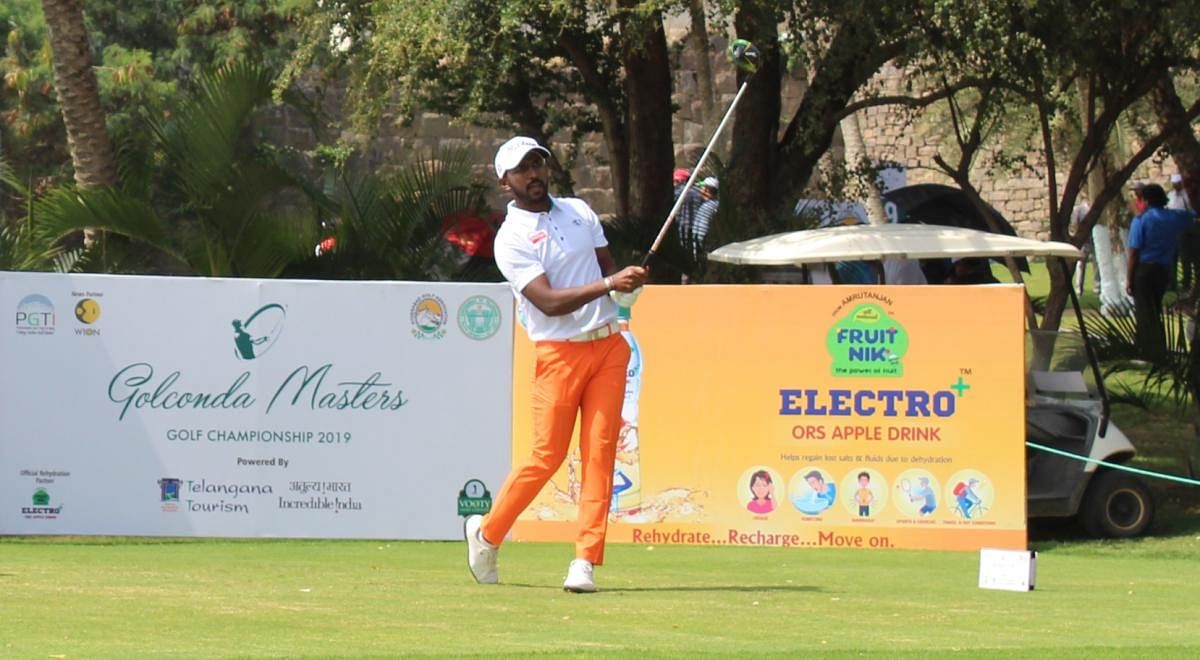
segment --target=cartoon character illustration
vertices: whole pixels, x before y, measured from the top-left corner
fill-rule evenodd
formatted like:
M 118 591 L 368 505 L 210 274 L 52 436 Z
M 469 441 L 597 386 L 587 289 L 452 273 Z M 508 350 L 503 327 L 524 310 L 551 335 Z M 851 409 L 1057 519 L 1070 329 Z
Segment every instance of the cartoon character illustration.
M 965 482 L 961 482 L 957 483 L 953 491 L 955 497 L 960 511 L 965 519 L 971 519 L 973 514 L 977 513 L 982 500 L 975 489 L 982 484 L 978 479 L 972 478 Z
M 773 497 L 774 491 L 773 479 L 767 470 L 757 470 L 751 477 L 749 486 L 752 498 L 747 505 L 747 511 L 758 514 L 766 514 L 774 511 L 775 505 Z
M 826 482 L 820 470 L 812 470 L 803 476 L 811 490 L 804 494 L 793 497 L 793 505 L 803 513 L 813 515 L 817 514 L 829 508 L 836 500 L 836 484 Z
M 923 476 L 918 478 L 918 487 L 915 489 L 905 489 L 911 502 L 924 501 L 919 511 L 922 516 L 927 516 L 937 509 L 937 502 L 936 495 L 930 484 L 929 478 Z M 907 479 L 905 483 L 907 486 Z
M 874 493 L 870 488 L 870 473 L 863 471 L 857 475 L 858 487 L 853 496 L 853 500 L 858 506 L 858 515 L 861 517 L 870 517 L 870 507 L 877 501 Z

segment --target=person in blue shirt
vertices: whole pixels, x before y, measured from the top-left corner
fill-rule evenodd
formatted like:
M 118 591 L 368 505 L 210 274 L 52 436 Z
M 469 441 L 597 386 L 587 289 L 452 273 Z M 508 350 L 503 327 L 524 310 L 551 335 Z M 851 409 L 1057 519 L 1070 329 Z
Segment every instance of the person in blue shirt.
M 1166 345 L 1161 315 L 1163 297 L 1172 279 L 1172 271 L 1181 235 L 1192 226 L 1195 213 L 1191 210 L 1166 209 L 1168 198 L 1162 187 L 1156 184 L 1134 185 L 1134 208 L 1137 214 L 1132 222 L 1127 247 L 1127 293 L 1134 298 L 1136 333 L 1136 341 L 1140 352 L 1149 360 L 1165 354 Z

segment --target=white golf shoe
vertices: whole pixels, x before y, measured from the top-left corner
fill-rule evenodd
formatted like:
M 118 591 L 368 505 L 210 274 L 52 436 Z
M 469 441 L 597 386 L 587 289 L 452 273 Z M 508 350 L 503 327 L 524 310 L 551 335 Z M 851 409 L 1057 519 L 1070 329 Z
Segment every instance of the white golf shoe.
M 499 548 L 489 543 L 482 537 L 481 529 L 482 515 L 473 515 L 466 518 L 464 525 L 464 536 L 467 544 L 468 554 L 468 566 L 476 582 L 482 584 L 498 584 L 497 558 Z
M 593 577 L 593 565 L 589 561 L 582 559 L 576 559 L 570 562 L 567 576 L 563 584 L 563 590 L 576 593 L 591 593 L 596 591 L 596 588 Z

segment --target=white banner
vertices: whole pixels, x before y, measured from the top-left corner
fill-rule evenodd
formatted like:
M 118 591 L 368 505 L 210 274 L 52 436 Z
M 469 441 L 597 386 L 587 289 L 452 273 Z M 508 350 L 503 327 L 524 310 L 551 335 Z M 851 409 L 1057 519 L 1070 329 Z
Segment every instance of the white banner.
M 346 282 L 0 273 L 0 305 L 6 320 L 0 327 L 0 534 L 80 534 L 441 539 L 460 538 L 457 497 L 467 480 L 478 479 L 494 492 L 510 467 L 513 304 L 506 284 Z

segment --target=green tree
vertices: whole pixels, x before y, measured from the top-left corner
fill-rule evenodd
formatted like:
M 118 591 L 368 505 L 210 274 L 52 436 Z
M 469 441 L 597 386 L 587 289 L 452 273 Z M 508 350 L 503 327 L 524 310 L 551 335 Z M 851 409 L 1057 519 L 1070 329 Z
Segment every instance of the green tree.
M 38 177 L 48 174 L 62 176 L 67 171 L 70 159 L 62 118 L 53 89 L 53 69 L 39 0 L 13 0 L 0 5 L 0 34 L 3 38 L 4 52 L 0 59 L 0 149 L 13 171 L 24 177 Z M 0 203 L 0 207 L 15 215 L 21 206 L 10 197 Z M 63 166 L 63 171 L 58 171 L 49 163 Z
M 937 2 L 936 25 L 944 26 L 939 71 L 946 71 L 953 62 L 959 75 L 983 78 L 970 113 L 952 113 L 958 162 L 939 158 L 940 169 L 980 200 L 971 178 L 981 173 L 972 167 L 985 146 L 1022 135 L 1012 117 L 1023 114 L 1031 151 L 1037 152 L 1036 172 L 1045 180 L 1050 238 L 1082 245 L 1106 206 L 1120 201 L 1122 188 L 1139 166 L 1159 152 L 1172 133 L 1165 124 L 1156 123 L 1146 101 L 1165 72 L 1195 68 L 1194 45 L 1200 37 L 1200 11 L 1191 6 L 1165 2 L 1143 3 L 1136 7 L 1093 0 L 1057 0 L 1031 4 L 1013 0 L 975 4 L 975 21 L 962 21 L 957 2 Z M 1052 288 L 1045 304 L 1042 328 L 1057 329 L 1067 301 L 1070 273 L 1055 261 L 1050 264 Z M 1071 215 L 1091 173 L 1101 172 L 1093 191 L 1090 210 L 1072 234 Z M 1114 154 L 1107 148 L 1122 125 L 1136 131 L 1136 145 L 1125 155 Z M 1070 123 L 1078 125 L 1079 142 L 1063 143 L 1054 127 Z M 1200 116 L 1200 102 L 1178 108 L 1177 122 L 1188 124 Z M 1115 157 L 1110 169 L 1102 168 L 1106 157 Z
M 195 95 L 183 102 L 169 118 L 147 117 L 145 126 L 154 146 L 148 157 L 136 157 L 127 162 L 121 188 L 87 189 L 70 185 L 55 187 L 34 205 L 35 229 L 43 241 L 54 242 L 83 227 L 96 227 L 128 239 L 133 249 L 113 257 L 100 268 L 140 268 L 138 246 L 152 248 L 162 260 L 153 269 L 211 276 L 277 276 L 290 263 L 304 259 L 315 243 L 318 194 L 295 172 L 295 154 L 274 148 L 260 133 L 255 119 L 270 107 L 272 75 L 257 66 L 238 62 L 197 78 Z
M 33 195 L 27 184 L 18 177 L 4 159 L 0 157 L 0 190 L 12 196 L 21 210 L 18 215 L 10 215 L 4 208 L 0 208 L 0 271 L 6 270 L 17 271 L 48 270 L 68 271 L 72 269 L 78 257 L 78 251 L 66 251 L 61 245 L 51 244 L 39 238 L 34 232 L 32 203 Z
M 419 3 L 396 0 L 358 1 L 329 1 L 313 11 L 307 20 L 305 44 L 282 81 L 286 84 L 306 70 L 311 62 L 333 60 L 350 73 L 350 103 L 360 117 L 360 125 L 371 126 L 394 108 L 402 118 L 422 109 L 475 124 L 518 131 L 544 141 L 563 130 L 575 139 L 568 145 L 553 145 L 557 158 L 554 164 L 560 187 L 572 188 L 566 173 L 573 163 L 578 137 L 596 130 L 604 137 L 618 214 L 652 221 L 663 218 L 671 202 L 670 175 L 672 166 L 670 71 L 660 3 L 625 0 L 603 3 L 576 0 L 542 3 L 483 0 L 435 0 Z
M 113 0 L 88 0 L 83 10 L 100 97 L 112 142 L 128 150 L 141 112 L 160 114 L 169 112 L 176 96 L 189 91 L 195 75 L 232 61 L 250 61 L 277 71 L 294 44 L 292 18 L 296 7 L 309 4 L 300 0 L 256 0 L 234 3 L 211 0 L 159 0 L 153 3 L 132 3 Z M 0 4 L 0 32 L 5 44 L 0 66 L 4 81 L 0 86 L 0 141 L 14 170 L 34 176 L 38 181 L 57 182 L 70 178 L 70 160 L 58 97 L 54 92 L 48 32 L 40 0 L 13 0 Z

